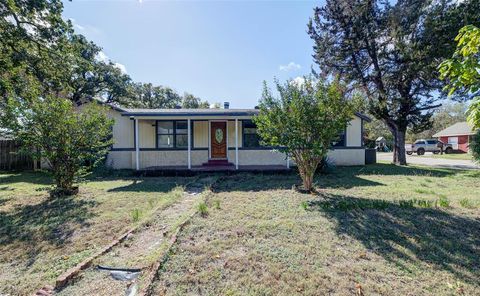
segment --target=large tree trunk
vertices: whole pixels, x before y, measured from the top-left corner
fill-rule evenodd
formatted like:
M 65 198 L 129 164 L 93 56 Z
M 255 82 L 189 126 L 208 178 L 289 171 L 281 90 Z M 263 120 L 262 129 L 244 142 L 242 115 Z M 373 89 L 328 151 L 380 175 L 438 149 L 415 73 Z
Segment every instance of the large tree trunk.
M 388 122 L 387 121 L 387 125 L 391 132 L 394 138 L 393 155 L 393 163 L 399 165 L 407 165 L 406 157 L 405 142 L 406 128 L 400 128 L 395 124 Z

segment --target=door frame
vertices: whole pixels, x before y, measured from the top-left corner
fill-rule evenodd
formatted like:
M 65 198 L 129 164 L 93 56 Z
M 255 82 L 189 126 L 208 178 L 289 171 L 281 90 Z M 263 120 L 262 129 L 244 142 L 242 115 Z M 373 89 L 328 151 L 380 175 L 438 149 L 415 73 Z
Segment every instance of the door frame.
M 225 127 L 226 147 L 226 158 L 216 158 L 214 159 L 223 160 L 228 160 L 228 147 L 229 149 L 228 142 L 228 120 L 224 119 L 226 120 L 209 120 L 208 129 L 208 148 L 209 152 L 208 157 L 209 160 L 212 159 L 211 154 L 211 143 L 212 139 L 211 130 L 211 123 L 214 122 L 225 122 Z

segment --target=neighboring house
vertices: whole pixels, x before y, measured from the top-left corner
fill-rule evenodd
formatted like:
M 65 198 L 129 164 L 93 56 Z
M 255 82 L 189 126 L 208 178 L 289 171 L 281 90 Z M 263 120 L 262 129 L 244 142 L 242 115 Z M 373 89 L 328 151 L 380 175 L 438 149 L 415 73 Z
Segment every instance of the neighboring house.
M 437 133 L 432 136 L 438 138 L 441 142 L 452 144 L 453 149 L 459 151 L 464 152 L 468 152 L 469 148 L 469 144 L 475 134 L 473 127 L 467 122 L 458 122 Z
M 272 147 L 261 146 L 252 118 L 260 111 L 256 109 L 229 109 L 226 103 L 224 109 L 125 109 L 114 107 L 108 111 L 110 116 L 116 120 L 113 129 L 114 144 L 107 158 L 107 165 L 117 169 L 189 169 L 200 170 L 215 166 L 232 169 L 246 169 L 258 167 L 269 168 L 285 168 L 290 166 L 290 161 L 286 159 L 285 154 L 277 151 Z M 362 142 L 363 121 L 371 121 L 367 116 L 357 113 L 329 154 L 330 158 L 338 165 L 365 165 L 365 149 Z

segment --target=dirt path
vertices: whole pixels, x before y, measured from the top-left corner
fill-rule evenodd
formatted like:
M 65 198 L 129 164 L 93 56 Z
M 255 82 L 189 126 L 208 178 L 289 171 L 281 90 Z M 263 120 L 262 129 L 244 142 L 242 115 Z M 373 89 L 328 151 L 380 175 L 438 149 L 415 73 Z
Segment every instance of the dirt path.
M 82 272 L 79 278 L 55 295 L 128 295 L 129 291 L 137 288 L 141 286 L 142 274 L 129 273 L 128 276 L 139 276 L 140 279 L 127 281 L 115 280 L 110 272 L 97 269 L 97 265 L 119 268 L 126 268 L 130 269 L 137 268 L 145 269 L 150 266 L 161 257 L 166 250 L 167 243 L 177 226 L 189 217 L 196 209 L 196 205 L 201 199 L 201 194 L 205 187 L 209 185 L 214 181 L 214 177 L 204 177 L 187 186 L 184 195 L 179 201 L 167 208 L 159 210 L 142 226 L 124 241 L 105 254 L 94 261 L 90 268 Z M 126 274 L 121 274 L 118 276 L 123 276 Z

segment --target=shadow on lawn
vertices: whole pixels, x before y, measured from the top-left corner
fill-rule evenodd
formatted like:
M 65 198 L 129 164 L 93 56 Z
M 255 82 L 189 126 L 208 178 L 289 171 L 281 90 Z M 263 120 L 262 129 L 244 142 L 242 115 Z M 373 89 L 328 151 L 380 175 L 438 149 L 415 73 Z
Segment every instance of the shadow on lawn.
M 7 246 L 15 242 L 23 242 L 28 244 L 31 248 L 29 258 L 29 262 L 34 263 L 36 254 L 40 252 L 37 243 L 46 242 L 52 245 L 60 246 L 68 242 L 76 228 L 88 226 L 87 220 L 95 215 L 89 210 L 98 204 L 94 201 L 81 200 L 74 197 L 64 197 L 66 198 L 47 199 L 42 202 L 37 204 L 18 207 L 8 212 L 0 212 L 0 246 Z
M 46 172 L 24 172 L 16 173 L 4 172 L 0 172 L 0 185 L 8 185 L 12 183 L 29 183 L 39 185 L 52 185 L 52 180 Z
M 414 266 L 423 263 L 445 270 L 455 275 L 459 280 L 469 282 L 476 285 L 480 285 L 480 220 L 457 215 L 435 208 L 422 208 L 410 204 L 384 200 L 380 201 L 337 195 L 328 195 L 309 203 L 309 210 L 317 210 L 322 212 L 336 224 L 335 231 L 340 234 L 345 234 L 356 239 L 373 252 L 394 263 L 405 271 L 414 273 Z
M 156 178 L 147 178 L 145 179 L 133 179 L 131 184 L 114 188 L 108 190 L 108 192 L 155 192 L 164 193 L 169 192 L 179 185 L 174 182 L 166 182 L 160 179 Z
M 464 171 L 443 169 L 426 169 L 415 167 L 405 167 L 388 164 L 376 164 L 375 165 L 348 167 L 338 167 L 327 173 L 320 173 L 316 175 L 315 182 L 318 187 L 326 189 L 331 188 L 347 188 L 370 186 L 384 186 L 384 184 L 363 178 L 361 176 L 375 175 L 408 176 L 412 177 L 420 176 L 443 177 L 453 176 Z M 251 174 L 245 173 L 227 177 L 216 183 L 215 190 L 219 192 L 224 191 L 251 191 L 286 190 L 291 189 L 293 185 L 302 183 L 297 173 L 274 175 Z

